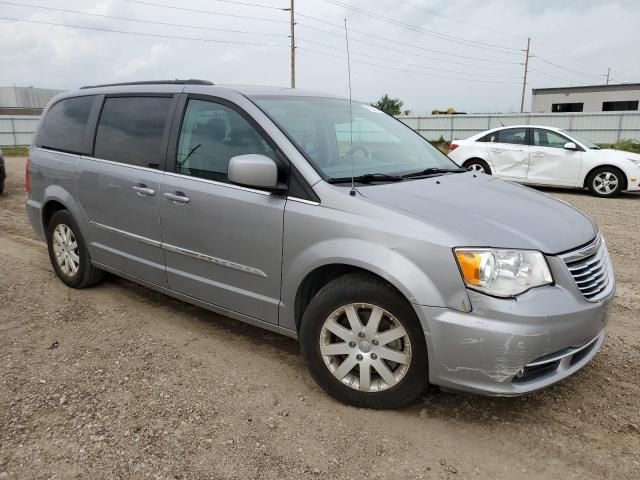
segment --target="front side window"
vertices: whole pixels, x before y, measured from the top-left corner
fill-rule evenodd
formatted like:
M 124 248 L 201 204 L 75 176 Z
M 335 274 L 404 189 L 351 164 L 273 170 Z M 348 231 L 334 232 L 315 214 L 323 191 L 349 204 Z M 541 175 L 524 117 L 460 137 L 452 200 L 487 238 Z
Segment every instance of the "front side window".
M 72 153 L 88 153 L 82 151 L 85 128 L 96 96 L 82 96 L 64 99 L 53 105 L 48 111 L 40 126 L 36 140 L 36 145 L 46 148 Z
M 410 174 L 432 168 L 441 169 L 458 169 L 457 165 L 409 127 L 371 106 L 353 101 L 350 117 L 348 100 L 314 97 L 258 96 L 252 99 L 281 129 L 305 156 L 312 165 L 328 180 L 350 177 L 353 169 L 354 176 L 373 174 L 394 175 Z
M 566 143 L 572 141 L 567 138 L 555 132 L 543 129 L 533 129 L 533 145 L 540 147 L 563 148 Z
M 229 162 L 232 157 L 247 154 L 263 154 L 275 160 L 275 152 L 260 134 L 244 117 L 234 110 L 221 104 L 210 101 L 192 99 L 188 102 L 181 129 L 176 162 L 176 173 L 207 179 L 226 182 Z
M 106 99 L 103 108 L 98 125 L 95 142 L 95 157 L 122 163 L 150 168 L 160 168 L 162 153 L 162 139 L 169 116 L 169 112 L 172 99 L 167 97 L 112 97 Z

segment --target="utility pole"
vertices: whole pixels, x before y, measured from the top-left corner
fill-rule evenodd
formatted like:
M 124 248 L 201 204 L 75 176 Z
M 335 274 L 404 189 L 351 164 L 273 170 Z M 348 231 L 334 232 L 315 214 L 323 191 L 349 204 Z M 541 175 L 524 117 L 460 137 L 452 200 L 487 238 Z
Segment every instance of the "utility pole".
M 608 67 L 608 69 L 606 77 L 606 85 L 609 85 L 610 77 L 610 73 L 611 67 Z
M 520 113 L 523 113 L 524 109 L 524 105 L 526 86 L 528 70 L 528 64 L 530 53 L 530 37 L 528 37 L 526 50 L 525 51 L 524 75 L 523 80 L 522 93 L 521 100 Z
M 295 19 L 294 4 L 294 0 L 291 0 L 290 7 L 290 28 L 291 50 L 290 54 L 291 68 L 291 89 L 295 88 Z

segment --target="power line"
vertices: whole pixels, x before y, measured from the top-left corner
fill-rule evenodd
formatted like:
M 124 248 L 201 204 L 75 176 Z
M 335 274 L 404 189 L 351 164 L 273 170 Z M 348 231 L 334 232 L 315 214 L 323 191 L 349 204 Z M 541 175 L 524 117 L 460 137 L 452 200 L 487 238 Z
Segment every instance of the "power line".
M 287 37 L 287 35 L 282 34 L 258 32 L 208 27 L 170 23 L 125 17 L 116 16 L 84 12 L 75 10 L 64 9 L 27 4 L 5 1 L 0 1 L 0 4 L 4 4 L 16 6 L 24 7 L 75 14 L 104 18 L 136 22 L 155 25 L 179 27 L 189 28 L 203 30 L 216 31 L 245 34 L 270 36 Z
M 378 67 L 387 70 L 394 70 L 427 77 L 433 77 L 445 79 L 472 82 L 477 83 L 504 84 L 515 85 L 520 83 L 518 82 L 507 82 L 483 80 L 471 79 L 446 76 L 404 69 L 376 63 L 369 62 L 361 60 L 352 59 L 352 62 Z M 346 60 L 346 57 L 336 55 L 305 47 L 297 47 L 299 49 L 342 60 Z
M 420 33 L 431 35 L 444 40 L 465 45 L 471 47 L 494 51 L 507 54 L 520 54 L 521 49 L 471 40 L 441 33 L 414 25 L 353 6 L 338 0 L 323 0 L 326 2 L 355 12 L 368 17 L 390 24 Z
M 410 64 L 411 67 L 418 68 L 424 68 L 433 71 L 451 73 L 472 76 L 481 76 L 491 78 L 506 78 L 519 79 L 522 77 L 505 77 L 501 75 L 478 74 L 467 72 L 430 67 L 425 65 L 415 64 Z M 359 55 L 361 56 L 393 63 L 405 64 L 406 63 L 395 59 L 373 55 L 355 51 L 351 51 L 351 55 Z M 342 51 L 344 50 L 325 43 L 308 40 L 304 38 L 298 37 L 299 40 L 311 44 L 321 46 L 335 50 Z
M 446 55 L 450 57 L 460 58 L 473 60 L 481 62 L 488 62 L 502 64 L 520 65 L 520 62 L 496 60 L 480 57 L 470 56 L 455 54 L 441 50 L 432 49 L 395 40 L 382 36 L 369 33 L 354 29 L 350 29 L 351 32 L 407 47 L 442 55 Z M 331 35 L 341 37 L 340 34 L 303 23 L 298 22 L 297 25 Z M 374 46 L 380 48 L 391 49 L 379 44 L 369 42 L 359 39 L 351 39 L 354 41 Z M 457 63 L 447 59 L 442 59 L 406 52 L 411 55 L 422 56 L 422 57 L 438 61 L 445 61 L 449 63 Z M 489 68 L 496 69 L 496 67 L 490 67 L 457 62 L 461 65 L 476 66 L 483 68 Z M 297 13 L 296 15 L 318 21 L 313 17 Z M 329 22 L 322 22 L 334 25 Z
M 571 83 L 578 85 L 582 84 L 573 80 L 562 77 L 557 76 L 534 68 L 529 66 L 529 70 L 538 74 L 549 78 L 555 80 L 559 80 Z
M 557 68 L 562 69 L 567 71 L 585 76 L 601 78 L 603 76 L 602 75 L 584 72 L 576 70 L 571 69 L 557 64 L 543 58 L 537 55 L 532 55 L 531 57 L 553 66 Z
M 283 11 L 287 11 L 289 9 L 287 8 L 260 4 L 250 3 L 234 0 L 208 0 L 211 1 L 244 6 L 248 6 L 260 8 L 270 9 Z M 137 3 L 142 3 L 141 1 Z
M 289 24 L 289 20 L 281 20 L 277 19 L 256 17 L 223 13 L 207 10 L 202 10 L 163 4 L 139 0 L 123 0 L 127 2 L 144 5 L 164 8 L 195 13 L 201 13 L 210 15 L 214 15 L 246 19 Z
M 248 42 L 225 40 L 191 37 L 187 37 L 171 35 L 144 33 L 118 30 L 99 27 L 94 27 L 42 21 L 4 17 L 0 17 L 0 20 L 5 20 L 30 23 L 56 26 L 106 32 L 139 36 L 173 39 L 188 40 L 204 42 L 241 45 L 268 47 L 288 47 L 288 45 L 265 43 Z
M 413 3 L 405 0 L 404 4 L 410 6 L 414 8 L 428 12 L 433 15 L 448 19 L 456 22 L 462 24 L 470 26 L 487 31 L 504 35 L 509 36 L 513 38 L 519 38 L 521 39 L 525 37 L 515 35 L 486 27 L 481 25 L 469 22 L 462 20 L 458 17 L 452 17 L 444 14 L 434 9 L 427 8 Z

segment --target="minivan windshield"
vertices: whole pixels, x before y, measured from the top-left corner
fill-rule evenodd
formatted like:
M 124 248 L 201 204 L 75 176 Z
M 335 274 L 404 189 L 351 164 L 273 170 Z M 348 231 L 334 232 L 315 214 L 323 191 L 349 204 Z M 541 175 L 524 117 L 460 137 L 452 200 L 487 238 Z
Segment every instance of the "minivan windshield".
M 329 181 L 339 181 L 351 177 L 353 164 L 353 175 L 369 181 L 391 181 L 418 177 L 422 174 L 440 174 L 450 171 L 462 171 L 456 164 L 410 128 L 374 107 L 358 102 L 352 102 L 351 125 L 348 100 L 331 98 L 311 97 L 257 96 L 252 99 L 283 131 L 314 166 Z

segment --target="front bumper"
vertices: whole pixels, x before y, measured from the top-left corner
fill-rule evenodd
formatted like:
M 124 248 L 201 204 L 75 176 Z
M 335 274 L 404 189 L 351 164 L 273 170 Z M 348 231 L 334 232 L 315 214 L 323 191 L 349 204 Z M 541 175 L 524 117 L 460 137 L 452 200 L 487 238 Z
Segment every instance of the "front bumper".
M 615 289 L 613 279 L 606 296 L 598 302 L 589 302 L 582 296 L 560 259 L 550 258 L 550 265 L 557 281 L 555 285 L 533 289 L 514 299 L 498 299 L 469 290 L 469 295 L 473 308 L 472 312 L 467 313 L 445 308 L 416 306 L 424 328 L 429 355 L 429 368 L 430 382 L 446 389 L 491 395 L 506 396 L 518 395 L 541 389 L 570 376 L 589 362 L 602 345 Z

